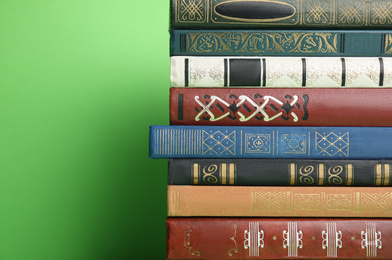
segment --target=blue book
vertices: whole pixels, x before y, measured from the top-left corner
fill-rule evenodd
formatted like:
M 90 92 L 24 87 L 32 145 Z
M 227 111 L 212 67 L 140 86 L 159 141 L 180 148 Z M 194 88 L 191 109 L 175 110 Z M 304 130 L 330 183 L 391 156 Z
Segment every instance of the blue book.
M 278 158 L 321 159 L 392 159 L 392 127 L 244 127 L 222 126 L 184 126 L 150 126 L 150 158 Z

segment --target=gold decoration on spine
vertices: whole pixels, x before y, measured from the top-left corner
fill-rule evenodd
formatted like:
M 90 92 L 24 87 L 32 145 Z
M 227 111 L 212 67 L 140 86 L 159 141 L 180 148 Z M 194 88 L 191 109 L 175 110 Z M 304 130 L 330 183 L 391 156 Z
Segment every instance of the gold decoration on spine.
M 392 54 L 392 34 L 386 34 L 385 36 L 384 49 L 384 53 L 387 54 Z
M 227 165 L 226 163 L 222 163 L 221 166 L 221 181 L 222 185 L 226 185 L 227 183 Z
M 199 164 L 195 163 L 194 164 L 192 172 L 193 180 L 193 184 L 195 185 L 199 184 Z
M 264 53 L 266 52 L 273 53 L 338 53 L 338 33 L 314 33 L 278 32 L 274 33 L 260 32 L 221 32 L 217 33 L 213 32 L 193 32 L 191 33 L 187 33 L 187 51 L 191 53 L 221 53 L 225 52 L 234 53 Z
M 234 223 L 232 221 L 228 222 L 228 224 L 229 228 L 234 229 L 234 236 L 229 239 L 232 240 L 234 242 L 235 246 L 235 247 L 229 250 L 228 253 L 229 256 L 233 256 L 233 253 L 237 253 L 238 251 L 237 241 L 235 240 L 237 232 L 237 228 L 238 226 Z
M 216 164 L 212 164 L 214 165 L 206 166 L 203 169 L 203 182 L 208 183 L 214 184 L 218 182 L 218 179 L 215 175 L 214 177 L 214 173 L 216 173 L 218 169 L 218 166 Z
M 346 169 L 347 167 L 347 184 L 348 186 L 353 185 L 353 165 L 351 164 L 347 164 Z
M 325 171 L 325 165 L 323 164 L 319 164 L 318 166 L 319 170 L 318 175 L 319 173 L 319 185 L 324 185 Z
M 336 185 L 339 185 L 343 183 L 343 181 L 341 177 L 339 176 L 343 171 L 344 170 L 343 166 L 333 166 L 328 169 L 328 183 Z
M 300 177 L 299 180 L 301 184 L 313 184 L 314 182 L 314 178 L 311 176 L 310 176 L 314 171 L 314 166 L 310 165 L 306 166 L 304 166 L 299 169 L 299 173 Z
M 191 240 L 191 236 L 192 232 L 193 232 L 191 228 L 195 228 L 199 227 L 200 223 L 191 223 L 188 227 L 188 228 L 184 233 L 184 246 L 189 249 L 189 253 L 193 256 L 200 257 L 200 252 L 195 250 L 192 251 Z
M 229 174 L 230 178 L 229 179 L 229 183 L 230 185 L 234 185 L 235 183 L 235 173 L 236 173 L 235 169 L 235 165 L 234 163 L 230 163 L 229 166 Z
M 290 185 L 295 185 L 296 177 L 295 179 L 296 175 L 296 165 L 295 163 L 291 163 L 289 166 L 290 172 L 289 170 L 290 174 Z

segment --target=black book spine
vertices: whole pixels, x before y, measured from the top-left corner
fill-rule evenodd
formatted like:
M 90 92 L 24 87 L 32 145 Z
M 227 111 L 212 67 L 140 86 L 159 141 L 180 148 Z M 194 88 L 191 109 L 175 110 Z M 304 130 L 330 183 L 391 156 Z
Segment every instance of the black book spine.
M 289 186 L 294 185 L 305 186 L 391 186 L 392 181 L 391 178 L 391 160 L 325 160 L 271 159 L 169 159 L 168 176 L 168 185 L 227 185 L 250 186 Z

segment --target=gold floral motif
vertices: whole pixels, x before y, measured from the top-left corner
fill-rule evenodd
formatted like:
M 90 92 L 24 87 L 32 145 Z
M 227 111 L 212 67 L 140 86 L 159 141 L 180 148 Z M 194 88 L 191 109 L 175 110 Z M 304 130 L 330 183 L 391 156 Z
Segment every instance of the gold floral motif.
M 384 53 L 387 54 L 392 54 L 392 34 L 386 34 L 385 36 L 384 49 Z
M 294 197 L 294 207 L 295 209 L 306 210 L 316 210 L 321 208 L 321 198 L 320 194 L 296 194 Z
M 328 169 L 328 175 L 329 175 L 328 179 L 328 183 L 336 185 L 339 185 L 343 183 L 343 181 L 341 177 L 339 176 L 343 171 L 344 170 L 343 166 L 333 166 Z
M 213 66 L 209 71 L 209 77 L 214 80 L 217 84 L 222 85 L 224 84 L 224 74 L 222 66 Z
M 204 183 L 209 183 L 213 184 L 218 182 L 218 178 L 212 174 L 217 173 L 218 167 L 216 164 L 212 164 L 214 165 L 206 166 L 203 169 L 203 179 Z
M 327 210 L 352 210 L 353 207 L 352 202 L 353 201 L 352 196 L 351 194 L 328 194 L 327 197 Z
M 235 240 L 237 232 L 237 225 L 231 221 L 229 222 L 228 223 L 229 228 L 234 229 L 234 236 L 230 238 L 234 243 L 235 244 L 234 248 L 233 248 L 228 251 L 228 255 L 231 256 L 233 256 L 233 253 L 237 253 L 238 251 L 237 241 Z
M 184 234 L 184 246 L 189 249 L 189 253 L 193 256 L 200 257 L 200 253 L 201 252 L 193 250 L 192 252 L 191 241 L 191 233 L 193 232 L 191 228 L 196 228 L 201 224 L 197 222 L 198 223 L 191 223 L 188 227 Z
M 196 33 L 187 33 L 187 51 L 191 53 L 208 53 L 215 52 L 220 53 L 224 52 L 235 53 L 263 53 L 267 52 L 274 53 L 338 53 L 337 44 L 338 34 L 334 33 L 288 33 L 242 32 L 225 32 L 221 33 L 203 32 L 198 32 Z
M 307 165 L 309 166 L 304 166 L 300 168 L 299 172 L 300 173 L 298 174 L 302 176 L 299 178 L 300 183 L 303 184 L 313 184 L 315 180 L 314 179 L 312 176 L 310 176 L 314 171 L 315 167 L 311 165 Z

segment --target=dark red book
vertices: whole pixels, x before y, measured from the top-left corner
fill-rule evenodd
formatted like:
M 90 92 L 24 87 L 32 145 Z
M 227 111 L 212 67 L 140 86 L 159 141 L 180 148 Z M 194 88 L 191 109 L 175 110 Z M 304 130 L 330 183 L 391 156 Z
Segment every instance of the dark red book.
M 295 259 L 392 259 L 392 219 L 350 219 L 328 218 L 167 218 L 167 259 Z
M 170 123 L 174 125 L 224 125 L 247 126 L 392 126 L 392 89 L 386 88 L 364 88 L 336 89 L 332 88 L 326 89 L 302 88 L 183 88 L 170 88 Z

